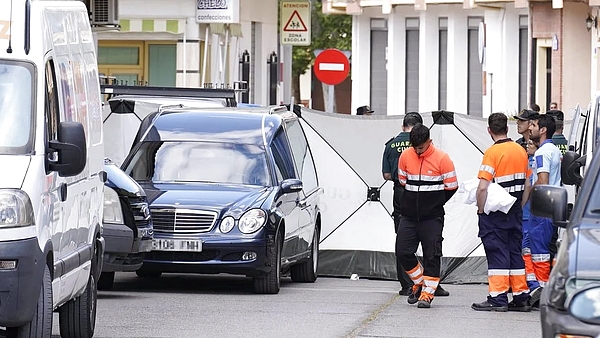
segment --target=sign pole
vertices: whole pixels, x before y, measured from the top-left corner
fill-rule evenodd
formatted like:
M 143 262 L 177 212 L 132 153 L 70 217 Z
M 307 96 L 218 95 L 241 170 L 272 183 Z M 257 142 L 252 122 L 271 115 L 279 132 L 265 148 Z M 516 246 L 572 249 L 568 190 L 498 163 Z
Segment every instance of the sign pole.
M 328 95 L 327 103 L 326 112 L 333 113 L 335 113 L 335 86 L 333 85 L 327 85 L 328 87 Z

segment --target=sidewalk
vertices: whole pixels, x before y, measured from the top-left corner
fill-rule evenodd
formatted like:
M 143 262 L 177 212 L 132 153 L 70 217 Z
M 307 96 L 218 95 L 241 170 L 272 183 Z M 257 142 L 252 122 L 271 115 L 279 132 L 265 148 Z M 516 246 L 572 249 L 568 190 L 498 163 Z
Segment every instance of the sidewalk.
M 482 302 L 487 295 L 487 285 L 444 285 L 442 286 L 452 294 L 448 297 L 439 297 L 435 298 L 430 309 L 418 309 L 416 305 L 408 305 L 405 296 L 396 296 L 371 314 L 369 318 L 364 321 L 362 326 L 351 333 L 346 337 L 438 337 L 442 338 L 461 337 L 475 338 L 482 337 L 488 338 L 503 337 L 541 337 L 540 312 L 534 311 L 527 313 L 509 312 L 503 313 L 474 311 L 470 307 L 473 302 Z

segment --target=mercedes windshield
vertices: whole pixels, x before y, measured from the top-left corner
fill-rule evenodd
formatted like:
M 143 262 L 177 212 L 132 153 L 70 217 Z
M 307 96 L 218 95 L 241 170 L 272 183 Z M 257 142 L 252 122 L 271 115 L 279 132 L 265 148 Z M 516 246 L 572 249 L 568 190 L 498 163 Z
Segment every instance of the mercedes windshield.
M 151 181 L 155 183 L 212 183 L 269 186 L 270 180 L 269 172 L 264 148 L 256 145 L 189 141 L 152 141 L 142 143 L 124 171 L 138 182 Z
M 19 155 L 33 153 L 34 131 L 33 105 L 34 81 L 34 67 L 31 63 L 15 61 L 5 60 L 0 59 L 0 154 Z

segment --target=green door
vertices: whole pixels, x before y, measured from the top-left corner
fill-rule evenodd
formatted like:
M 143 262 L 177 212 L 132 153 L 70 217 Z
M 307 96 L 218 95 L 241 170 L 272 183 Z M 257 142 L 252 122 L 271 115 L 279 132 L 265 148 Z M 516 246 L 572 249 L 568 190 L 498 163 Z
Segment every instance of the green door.
M 151 44 L 148 48 L 149 50 L 149 75 L 148 73 L 149 81 L 149 85 L 153 86 L 176 87 L 176 45 Z

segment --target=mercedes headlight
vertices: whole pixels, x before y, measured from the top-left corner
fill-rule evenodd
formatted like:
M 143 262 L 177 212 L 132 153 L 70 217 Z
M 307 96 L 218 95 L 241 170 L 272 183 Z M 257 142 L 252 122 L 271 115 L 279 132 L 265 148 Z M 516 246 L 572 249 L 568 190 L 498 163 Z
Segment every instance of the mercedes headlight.
M 16 227 L 29 226 L 34 224 L 33 208 L 30 200 L 27 194 L 21 190 L 13 189 L 4 189 L 0 191 L 0 227 Z
M 235 224 L 234 218 L 230 216 L 226 217 L 220 222 L 219 229 L 222 233 L 227 233 L 231 231 L 233 228 Z
M 118 194 L 112 188 L 104 186 L 104 206 L 103 223 L 120 224 L 124 224 L 124 219 L 122 210 Z
M 252 209 L 248 211 L 240 218 L 238 226 L 240 231 L 245 234 L 249 234 L 253 233 L 257 231 L 265 224 L 266 218 L 266 214 L 263 210 L 259 209 Z

